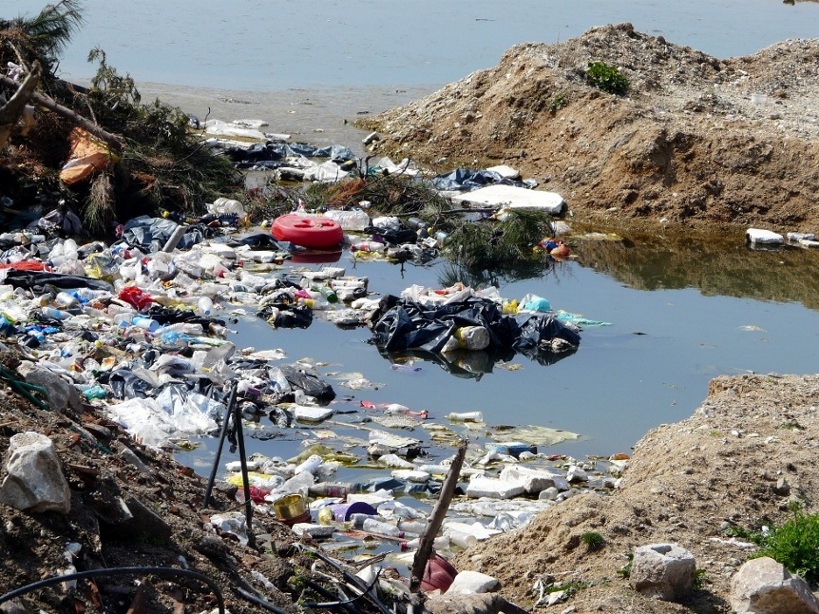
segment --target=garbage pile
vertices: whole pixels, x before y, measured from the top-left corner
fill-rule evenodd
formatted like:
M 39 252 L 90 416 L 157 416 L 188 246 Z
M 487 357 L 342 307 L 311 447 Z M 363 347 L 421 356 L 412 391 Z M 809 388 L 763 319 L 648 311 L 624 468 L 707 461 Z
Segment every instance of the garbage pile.
M 369 326 L 373 343 L 397 370 L 414 368 L 402 358 L 412 355 L 432 360 L 454 373 L 476 377 L 519 352 L 545 365 L 574 353 L 580 343 L 580 326 L 603 324 L 554 310 L 543 297 L 504 298 L 496 287 L 476 289 L 458 283 L 448 288 L 408 287 L 399 296 L 375 294 L 366 276 L 347 274 L 345 267 L 328 265 L 312 270 L 298 267 L 300 257 L 310 257 L 310 249 L 274 237 L 264 228 L 239 231 L 245 213 L 239 202 L 219 198 L 200 219 L 140 216 L 117 227 L 118 240 L 111 244 L 60 238 L 75 220 L 65 213 L 35 222 L 28 230 L 0 235 L 0 329 L 9 346 L 16 345 L 23 361 L 19 370 L 34 389 L 17 388 L 38 404 L 93 404 L 147 446 L 183 449 L 202 436 L 235 436 L 238 430 L 260 439 L 279 437 L 288 432 L 308 433 L 302 452 L 288 459 L 255 454 L 223 465 L 237 501 L 290 526 L 295 534 L 323 542 L 325 551 L 364 552 L 375 544 L 399 570 L 408 567 L 430 523 L 431 510 L 453 465 L 453 458 L 430 460 L 430 448 L 446 449 L 470 439 L 465 461 L 455 476 L 457 499 L 436 535 L 425 588 L 445 589 L 460 575 L 442 557 L 498 533 L 525 525 L 537 512 L 579 492 L 613 488 L 625 459 L 603 459 L 585 463 L 537 451 L 577 434 L 532 426 L 500 431 L 485 423 L 480 412 L 451 413 L 444 422 L 397 403 L 380 404 L 343 398 L 305 361 L 285 365 L 282 351 L 239 347 L 229 339 L 245 318 L 260 318 L 274 328 L 308 328 L 319 318 L 343 328 Z M 341 245 L 357 258 L 382 257 L 395 262 L 426 262 L 437 257 L 447 238 L 418 220 L 373 215 L 365 207 L 324 213 L 345 231 Z M 212 525 L 244 542 L 253 531 L 247 511 L 212 516 Z M 259 163 L 280 149 L 267 143 L 262 151 L 244 153 L 244 163 Z M 337 480 L 337 473 L 348 466 L 363 469 L 361 482 Z M 312 155 L 288 144 L 282 159 Z M 353 429 L 364 436 L 338 435 L 324 425 Z M 344 153 L 337 151 L 332 162 L 342 170 Z
M 503 301 L 496 288 L 477 290 L 458 284 L 452 288 L 437 290 L 413 286 L 404 291 L 400 297 L 388 296 L 383 299 L 373 317 L 373 343 L 386 352 L 422 350 L 431 354 L 446 354 L 461 350 L 485 352 L 509 360 L 516 350 L 531 356 L 541 352 L 563 353 L 576 350 L 580 341 L 579 328 L 570 322 L 563 322 L 551 312 L 548 302 L 538 297 L 526 297 L 519 309 L 517 302 Z

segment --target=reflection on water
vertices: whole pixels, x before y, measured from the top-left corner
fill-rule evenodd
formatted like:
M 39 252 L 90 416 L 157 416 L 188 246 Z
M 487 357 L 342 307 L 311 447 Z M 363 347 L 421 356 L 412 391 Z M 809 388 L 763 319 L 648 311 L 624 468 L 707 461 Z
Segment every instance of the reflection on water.
M 721 233 L 717 235 L 632 235 L 625 241 L 603 240 L 580 241 L 575 250 L 577 260 L 581 265 L 610 276 L 635 289 L 650 290 L 695 288 L 707 296 L 729 296 L 767 301 L 798 302 L 810 309 L 819 309 L 819 250 L 787 246 L 773 250 L 752 249 L 746 245 L 742 231 L 734 233 Z
M 571 350 L 563 352 L 550 352 L 533 350 L 516 352 L 511 350 L 505 352 L 480 350 L 478 351 L 458 350 L 442 353 L 436 353 L 417 350 L 398 352 L 391 352 L 379 349 L 380 354 L 393 365 L 414 365 L 415 361 L 424 361 L 435 364 L 451 375 L 461 378 L 480 380 L 484 374 L 492 373 L 498 363 L 512 363 L 518 355 L 522 356 L 538 364 L 545 366 L 552 365 L 574 354 L 576 350 Z

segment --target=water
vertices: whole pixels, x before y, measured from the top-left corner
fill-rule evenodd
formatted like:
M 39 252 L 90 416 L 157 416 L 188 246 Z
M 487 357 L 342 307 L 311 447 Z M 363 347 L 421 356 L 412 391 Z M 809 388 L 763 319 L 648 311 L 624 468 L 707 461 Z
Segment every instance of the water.
M 549 298 L 553 306 L 613 324 L 584 329 L 579 351 L 547 367 L 517 355 L 517 371 L 499 366 L 478 377 L 456 376 L 427 361 L 418 373 L 400 373 L 367 342 L 367 329 L 344 331 L 318 320 L 307 330 L 274 330 L 250 316 L 237 324 L 236 345 L 285 349 L 290 360 L 306 357 L 322 362 L 321 375 L 357 371 L 380 386 L 375 390 L 349 392 L 332 380 L 344 406 L 354 409 L 360 400 L 401 403 L 417 410 L 427 409 L 436 419 L 451 411 L 482 411 L 489 424 L 534 424 L 575 431 L 582 439 L 553 447 L 576 456 L 627 451 L 650 427 L 687 418 L 706 396 L 708 380 L 718 375 L 754 372 L 815 372 L 815 342 L 819 327 L 816 254 L 802 251 L 780 253 L 747 251 L 740 234 L 711 252 L 703 245 L 638 242 L 633 250 L 611 245 L 581 245 L 576 259 L 533 279 L 501 283 L 501 295 L 517 299 L 530 292 Z M 519 1 L 512 5 L 482 0 L 400 4 L 351 0 L 316 3 L 266 3 L 201 1 L 194 4 L 148 0 L 111 7 L 111 2 L 88 0 L 83 4 L 86 22 L 62 57 L 61 73 L 66 79 L 87 80 L 94 71 L 84 58 L 97 45 L 106 51 L 109 64 L 135 78 L 141 90 L 200 114 L 223 119 L 251 116 L 269 120 L 273 131 L 285 131 L 314 142 L 360 143 L 360 133 L 340 120 L 402 104 L 479 69 L 495 65 L 508 48 L 523 41 L 558 42 L 581 34 L 591 26 L 629 21 L 639 30 L 722 57 L 749 54 L 784 39 L 814 37 L 819 5 L 806 2 L 787 7 L 778 0 L 695 1 L 684 3 L 596 0 L 573 2 Z M 411 283 L 438 285 L 442 270 L 353 261 L 345 254 L 340 263 L 348 272 L 369 275 L 372 291 L 397 293 Z M 311 431 L 299 429 L 275 445 L 250 439 L 249 447 L 270 454 L 290 454 Z M 40 11 L 44 2 L 4 0 L 2 17 Z
M 82 4 L 86 22 L 63 57 L 62 68 L 67 79 L 85 79 L 94 73 L 86 58 L 90 48 L 104 48 L 110 65 L 130 74 L 140 83 L 149 81 L 194 87 L 268 91 L 295 88 L 432 85 L 458 80 L 474 70 L 494 66 L 509 47 L 524 42 L 556 43 L 579 35 L 592 26 L 630 21 L 638 30 L 721 57 L 748 54 L 787 38 L 814 38 L 819 7 L 807 1 L 788 7 L 779 0 L 694 0 L 682 3 L 639 0 L 519 0 L 511 4 L 485 0 L 418 0 L 410 4 L 364 0 L 330 0 L 319 3 L 202 0 L 192 3 L 151 0 L 113 5 L 103 0 L 85 0 Z M 32 0 L 4 0 L 3 17 L 37 13 L 46 3 Z

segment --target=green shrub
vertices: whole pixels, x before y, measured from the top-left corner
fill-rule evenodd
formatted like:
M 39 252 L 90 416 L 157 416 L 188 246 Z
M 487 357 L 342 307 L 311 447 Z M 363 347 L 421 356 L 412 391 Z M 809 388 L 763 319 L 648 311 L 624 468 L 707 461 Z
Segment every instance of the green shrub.
M 812 584 L 819 582 L 819 518 L 819 514 L 805 515 L 798 504 L 794 504 L 791 508 L 795 516 L 782 525 L 774 528 L 762 540 L 760 548 L 751 558 L 770 557 L 783 565 L 791 572 L 799 575 Z
M 628 79 L 615 67 L 609 65 L 603 62 L 589 62 L 586 78 L 588 84 L 601 90 L 616 95 L 623 95 L 627 92 L 629 85 Z
M 594 551 L 602 549 L 605 544 L 605 540 L 601 534 L 593 531 L 582 533 L 581 540 L 586 546 L 589 551 Z

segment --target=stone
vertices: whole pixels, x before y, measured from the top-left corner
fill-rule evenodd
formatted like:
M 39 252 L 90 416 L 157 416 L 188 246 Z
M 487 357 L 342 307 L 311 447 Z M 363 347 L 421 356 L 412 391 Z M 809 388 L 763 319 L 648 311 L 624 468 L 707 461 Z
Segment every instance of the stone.
M 496 593 L 486 593 L 466 595 L 453 595 L 448 592 L 444 594 L 431 594 L 424 604 L 425 610 L 431 614 L 524 614 L 525 610 L 511 603 Z
M 584 482 L 588 480 L 588 475 L 586 471 L 582 468 L 576 465 L 572 465 L 567 472 L 566 479 L 569 483 L 580 482 Z
M 12 436 L 9 442 L 9 458 L 6 469 L 8 474 L 0 487 L 0 502 L 20 510 L 35 512 L 55 511 L 65 514 L 69 513 L 71 505 L 71 495 L 68 483 L 62 471 L 62 467 L 54 445 L 50 438 L 42 434 L 30 431 Z
M 791 491 L 791 487 L 789 483 L 785 477 L 780 477 L 777 482 L 774 491 L 777 495 L 784 496 L 788 496 Z
M 664 600 L 672 601 L 682 599 L 693 587 L 695 578 L 696 564 L 693 555 L 682 547 L 672 544 L 650 544 L 635 549 L 630 576 L 630 584 L 636 591 L 649 596 L 658 597 Z
M 48 409 L 56 411 L 62 411 L 69 409 L 78 411 L 82 409 L 82 398 L 78 389 L 72 384 L 66 381 L 57 374 L 47 369 L 38 366 L 28 361 L 22 361 L 18 368 L 18 372 L 23 378 L 26 383 L 43 387 L 46 391 Z
M 805 580 L 789 573 L 785 567 L 770 557 L 763 557 L 747 561 L 731 579 L 731 608 L 739 614 L 747 613 L 762 614 L 778 614 L 786 612 L 790 614 L 802 614 L 819 613 L 819 600 L 814 596 Z

